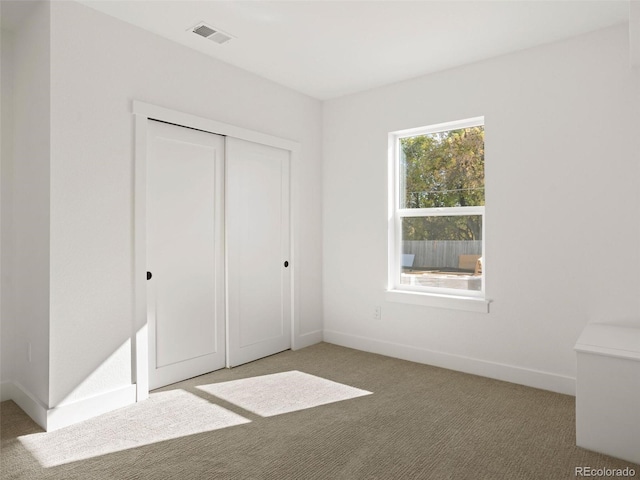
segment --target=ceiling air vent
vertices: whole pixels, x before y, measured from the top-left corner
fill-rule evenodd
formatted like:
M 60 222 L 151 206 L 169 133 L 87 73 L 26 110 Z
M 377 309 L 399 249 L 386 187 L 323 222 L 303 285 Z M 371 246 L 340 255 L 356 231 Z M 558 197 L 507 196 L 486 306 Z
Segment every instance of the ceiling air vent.
M 194 33 L 202 37 L 212 41 L 218 44 L 223 44 L 234 38 L 230 35 L 223 32 L 203 22 L 201 22 L 195 26 L 190 30 Z

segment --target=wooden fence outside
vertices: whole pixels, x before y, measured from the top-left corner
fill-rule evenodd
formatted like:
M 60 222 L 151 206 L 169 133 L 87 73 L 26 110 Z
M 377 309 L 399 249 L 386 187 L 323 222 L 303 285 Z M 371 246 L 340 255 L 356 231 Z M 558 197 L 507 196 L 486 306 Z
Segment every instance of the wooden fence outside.
M 426 267 L 449 267 L 458 268 L 459 255 L 482 255 L 482 240 L 468 241 L 450 241 L 403 241 L 403 253 L 416 255 L 413 262 L 413 267 L 417 268 Z

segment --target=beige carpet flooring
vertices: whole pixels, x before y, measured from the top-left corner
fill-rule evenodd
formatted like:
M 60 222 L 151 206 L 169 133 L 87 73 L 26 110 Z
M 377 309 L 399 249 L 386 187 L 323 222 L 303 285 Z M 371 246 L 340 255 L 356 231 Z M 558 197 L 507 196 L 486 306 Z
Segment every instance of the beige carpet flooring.
M 635 469 L 635 478 L 640 478 L 640 466 L 575 447 L 574 397 L 558 394 L 321 343 L 296 352 L 287 351 L 234 369 L 218 371 L 156 390 L 147 401 L 53 432 L 45 433 L 11 401 L 0 404 L 1 430 L 1 479 L 239 479 L 299 480 L 323 479 L 575 479 L 575 467 Z

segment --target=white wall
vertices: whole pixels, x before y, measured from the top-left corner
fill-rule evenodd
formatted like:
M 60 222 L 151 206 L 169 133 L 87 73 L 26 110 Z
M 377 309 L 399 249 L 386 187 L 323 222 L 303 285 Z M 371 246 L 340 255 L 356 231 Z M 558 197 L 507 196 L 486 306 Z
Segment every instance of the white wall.
M 135 99 L 297 141 L 303 145 L 298 165 L 293 165 L 294 213 L 297 239 L 296 243 L 300 320 L 303 333 L 320 332 L 322 319 L 321 283 L 321 192 L 319 188 L 321 143 L 321 106 L 319 102 L 73 2 L 52 2 L 51 87 L 51 381 L 50 406 L 59 406 L 131 384 L 131 348 L 129 342 L 133 329 L 133 168 L 134 122 L 130 107 Z
M 12 148 L 12 135 L 8 127 L 13 123 L 12 103 L 12 78 L 8 73 L 13 69 L 7 53 L 12 42 L 3 29 L 0 33 L 0 168 L 0 400 L 6 399 L 2 393 L 2 380 L 11 377 L 13 358 L 9 351 L 11 347 L 6 339 L 10 329 L 13 325 L 2 320 L 9 317 L 8 301 L 10 297 L 8 293 L 9 269 L 7 268 L 10 258 L 8 249 L 10 232 L 9 223 L 11 213 L 10 202 L 11 197 L 9 193 L 11 189 L 10 176 L 8 170 L 13 166 L 9 159 L 13 155 Z M 0 5 L 0 22 L 2 14 L 2 10 Z
M 14 363 L 13 342 L 8 341 L 14 337 L 14 322 L 10 322 L 11 314 L 11 278 L 12 240 L 11 236 L 12 202 L 13 150 L 13 35 L 2 29 L 0 42 L 1 74 L 0 82 L 1 86 L 1 137 L 0 217 L 0 340 L 1 344 L 0 357 L 0 380 L 4 381 L 13 377 Z
M 8 271 L 6 265 L 9 258 L 5 251 L 7 247 L 6 240 L 9 230 L 5 227 L 7 223 L 7 213 L 11 213 L 7 206 L 9 197 L 7 191 L 10 186 L 9 177 L 3 164 L 8 164 L 7 158 L 13 155 L 6 137 L 5 130 L 8 120 L 13 118 L 6 107 L 7 103 L 12 104 L 12 82 L 8 81 L 7 75 L 9 63 L 0 61 L 0 402 L 5 399 L 2 390 L 2 379 L 8 378 L 11 371 L 12 358 L 3 339 L 7 333 L 8 322 L 6 326 L 2 319 L 8 316 L 5 290 L 7 290 Z M 9 43 L 4 31 L 0 30 L 0 59 L 2 59 L 2 52 L 7 50 Z M 0 4 L 0 23 L 2 19 L 2 9 Z
M 563 41 L 324 103 L 323 223 L 325 339 L 332 342 L 559 391 L 573 392 L 576 369 L 573 345 L 586 322 L 639 315 L 640 249 L 638 245 L 640 202 L 637 185 L 640 167 L 639 85 L 630 68 L 626 25 Z M 387 133 L 392 131 L 484 115 L 486 123 L 486 293 L 493 301 L 489 315 L 385 302 L 387 251 Z M 382 320 L 373 320 L 373 308 L 382 305 Z
M 292 170 L 293 182 L 296 261 L 296 295 L 302 344 L 318 341 L 322 336 L 321 245 L 321 102 L 277 85 L 72 2 L 3 2 L 21 26 L 15 33 L 3 30 L 2 89 L 2 368 L 3 398 L 12 397 L 41 425 L 57 427 L 103 409 L 108 401 L 125 402 L 132 382 L 133 288 L 133 219 L 134 123 L 131 102 L 136 99 L 297 141 L 303 148 Z M 86 399 L 79 409 L 72 404 Z M 28 361 L 28 344 L 33 355 Z
M 10 79 L 2 92 L 11 98 L 3 103 L 3 107 L 12 102 L 3 119 L 3 138 L 10 138 L 2 158 L 3 182 L 2 254 L 3 258 L 2 313 L 3 381 L 11 381 L 21 386 L 44 407 L 48 404 L 49 342 L 49 162 L 50 157 L 49 124 L 50 11 L 48 3 L 33 2 L 28 5 L 30 13 L 24 20 L 20 29 L 12 34 L 4 33 L 9 50 L 3 50 L 3 77 Z M 27 354 L 31 344 L 31 360 Z M 5 347 L 11 358 L 6 359 Z

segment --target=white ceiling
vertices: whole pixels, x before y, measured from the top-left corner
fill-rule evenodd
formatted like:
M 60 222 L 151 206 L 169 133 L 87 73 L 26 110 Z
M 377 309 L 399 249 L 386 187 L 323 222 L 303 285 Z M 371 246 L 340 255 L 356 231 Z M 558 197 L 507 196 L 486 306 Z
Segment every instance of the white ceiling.
M 255 0 L 251 1 L 209 0 L 192 1 L 120 0 L 77 0 L 84 4 L 209 55 L 316 98 L 329 99 L 573 36 L 628 21 L 629 0 L 573 1 L 546 0 L 524 1 L 513 0 L 437 1 L 309 1 L 295 0 L 283 1 Z M 222 46 L 191 33 L 190 28 L 203 21 L 237 38 Z

